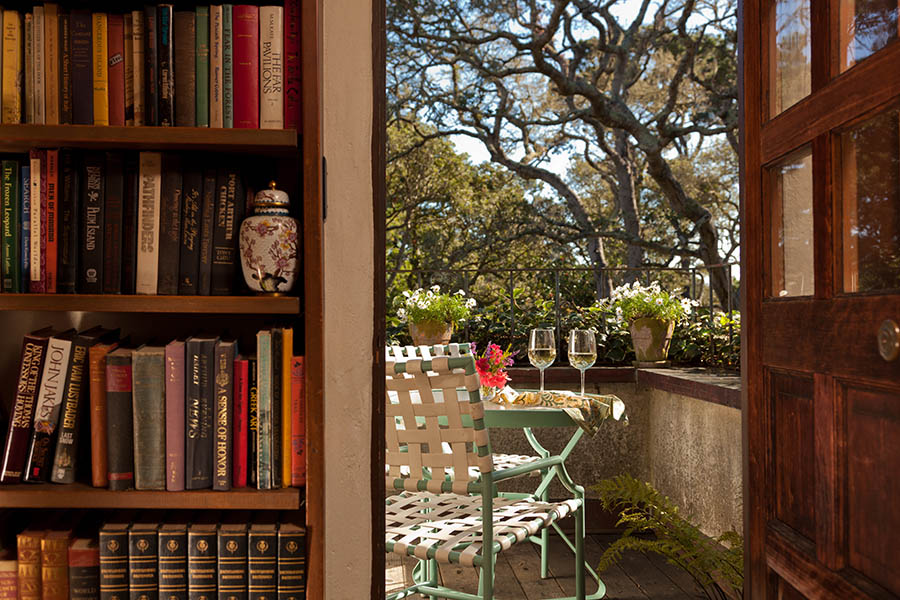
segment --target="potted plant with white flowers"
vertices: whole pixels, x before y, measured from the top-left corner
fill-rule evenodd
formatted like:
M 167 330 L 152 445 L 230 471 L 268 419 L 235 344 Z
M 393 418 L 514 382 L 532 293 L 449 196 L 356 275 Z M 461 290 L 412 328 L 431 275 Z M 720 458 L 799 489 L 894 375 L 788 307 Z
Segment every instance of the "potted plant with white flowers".
M 617 320 L 629 326 L 637 366 L 644 366 L 665 364 L 675 325 L 688 317 L 697 302 L 689 299 L 675 296 L 664 289 L 655 281 L 646 286 L 636 282 L 618 287 L 612 290 L 609 298 L 598 303 L 614 310 Z
M 428 289 L 421 288 L 411 291 L 404 291 L 402 295 L 395 298 L 393 303 L 398 319 L 409 324 L 409 331 L 415 345 L 432 345 L 449 343 L 456 328 L 467 320 L 476 304 L 474 298 L 467 298 L 463 289 L 453 293 L 442 293 L 437 284 Z

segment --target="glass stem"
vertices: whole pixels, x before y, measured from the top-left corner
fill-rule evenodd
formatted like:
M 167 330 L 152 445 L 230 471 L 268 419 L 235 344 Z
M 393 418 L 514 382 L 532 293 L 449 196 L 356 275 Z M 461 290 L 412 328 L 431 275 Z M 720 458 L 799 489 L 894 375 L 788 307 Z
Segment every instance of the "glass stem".
M 585 370 L 580 370 L 581 380 L 581 395 L 583 396 L 585 392 Z
M 542 368 L 543 369 L 539 369 L 540 375 L 540 391 L 544 393 L 544 369 Z

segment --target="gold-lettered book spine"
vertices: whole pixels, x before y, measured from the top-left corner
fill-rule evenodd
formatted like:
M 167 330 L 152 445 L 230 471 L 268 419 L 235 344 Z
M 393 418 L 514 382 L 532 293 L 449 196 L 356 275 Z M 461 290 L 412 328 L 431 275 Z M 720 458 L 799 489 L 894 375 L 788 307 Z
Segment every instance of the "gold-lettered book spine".
M 18 582 L 18 600 L 41 600 L 41 541 L 44 536 L 44 532 L 27 531 L 17 536 Z
M 21 16 L 19 12 L 14 10 L 4 10 L 3 15 L 2 54 L 2 100 L 0 104 L 2 108 L 2 124 L 18 124 L 22 121 L 23 63 L 23 33 Z

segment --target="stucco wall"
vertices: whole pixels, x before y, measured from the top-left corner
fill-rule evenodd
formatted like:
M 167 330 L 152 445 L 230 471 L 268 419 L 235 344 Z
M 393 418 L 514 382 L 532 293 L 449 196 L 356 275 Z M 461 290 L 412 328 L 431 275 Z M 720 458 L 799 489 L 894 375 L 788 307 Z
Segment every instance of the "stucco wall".
M 328 213 L 325 228 L 325 409 L 326 479 L 325 599 L 368 598 L 371 580 L 370 463 L 372 372 L 370 352 L 373 332 L 374 231 L 371 177 L 372 86 L 371 27 L 372 6 L 368 0 L 323 0 L 323 70 L 324 152 L 328 162 Z

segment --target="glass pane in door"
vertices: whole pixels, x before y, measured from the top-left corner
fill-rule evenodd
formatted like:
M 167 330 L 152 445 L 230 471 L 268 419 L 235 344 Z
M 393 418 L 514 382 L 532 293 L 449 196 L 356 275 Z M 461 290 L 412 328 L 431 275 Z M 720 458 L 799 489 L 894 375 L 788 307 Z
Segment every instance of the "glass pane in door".
M 861 61 L 898 38 L 898 0 L 840 0 L 840 29 L 839 34 L 841 73 Z
M 770 250 L 771 296 L 777 297 L 814 295 L 813 196 L 812 155 L 809 147 L 798 151 L 776 165 L 771 171 L 772 188 L 770 203 Z
M 807 96 L 811 92 L 810 35 L 810 0 L 775 0 L 775 19 L 774 44 L 772 60 L 773 78 L 770 87 L 770 116 L 774 117 Z
M 843 288 L 845 292 L 866 292 L 900 289 L 900 125 L 900 110 L 893 108 L 841 134 L 840 171 Z

